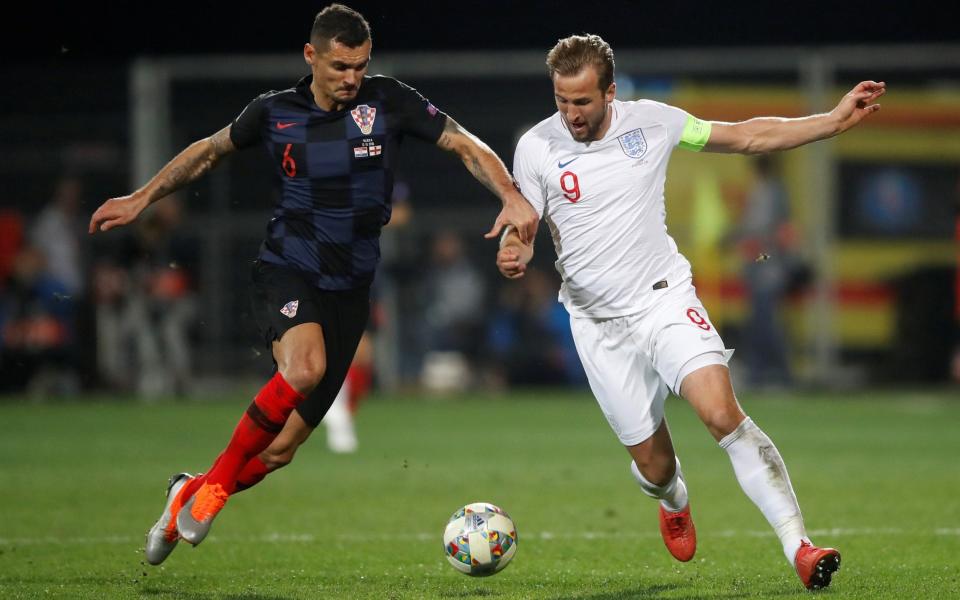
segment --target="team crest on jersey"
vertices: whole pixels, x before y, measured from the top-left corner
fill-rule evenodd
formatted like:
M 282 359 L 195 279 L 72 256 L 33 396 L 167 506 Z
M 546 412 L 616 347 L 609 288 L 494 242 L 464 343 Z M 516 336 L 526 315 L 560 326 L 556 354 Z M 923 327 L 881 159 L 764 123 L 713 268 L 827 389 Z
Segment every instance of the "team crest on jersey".
M 285 304 L 280 310 L 282 314 L 289 318 L 293 318 L 296 316 L 299 304 L 299 300 L 294 300 Z
M 352 110 L 351 113 L 354 121 L 364 135 L 371 135 L 376 115 L 376 108 L 365 105 L 359 105 Z
M 647 149 L 647 143 L 643 134 L 642 129 L 639 128 L 628 132 L 618 137 L 622 150 L 628 157 L 635 158 L 639 158 L 643 156 Z

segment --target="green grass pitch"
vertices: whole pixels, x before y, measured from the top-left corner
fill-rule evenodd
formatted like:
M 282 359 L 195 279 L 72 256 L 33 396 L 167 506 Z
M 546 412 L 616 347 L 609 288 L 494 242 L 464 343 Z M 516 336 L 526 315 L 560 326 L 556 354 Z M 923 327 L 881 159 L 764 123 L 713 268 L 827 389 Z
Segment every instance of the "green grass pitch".
M 165 479 L 177 470 L 203 470 L 222 447 L 250 397 L 150 404 L 109 401 L 39 404 L 0 400 L 0 598 L 288 599 L 297 598 L 583 599 L 656 598 L 807 598 L 811 593 L 803 590 L 764 519 L 740 491 L 727 458 L 684 403 L 671 398 L 666 409 L 690 489 L 700 545 L 693 561 L 683 565 L 670 558 L 659 537 L 655 502 L 642 495 L 628 472 L 628 459 L 587 392 L 544 392 L 438 400 L 376 397 L 363 406 L 359 418 L 360 452 L 338 457 L 326 451 L 321 427 L 292 465 L 230 500 L 208 539 L 196 549 L 182 543 L 161 568 L 142 563 L 143 535 L 163 508 Z M 777 444 L 786 461 L 814 542 L 840 548 L 844 562 L 831 587 L 817 596 L 843 598 L 960 598 L 960 394 L 953 392 L 891 392 L 839 395 L 743 396 L 744 408 Z M 509 512 L 518 526 L 519 552 L 511 565 L 495 577 L 475 580 L 455 572 L 442 557 L 441 534 L 448 517 L 457 507 L 472 501 L 494 502 Z

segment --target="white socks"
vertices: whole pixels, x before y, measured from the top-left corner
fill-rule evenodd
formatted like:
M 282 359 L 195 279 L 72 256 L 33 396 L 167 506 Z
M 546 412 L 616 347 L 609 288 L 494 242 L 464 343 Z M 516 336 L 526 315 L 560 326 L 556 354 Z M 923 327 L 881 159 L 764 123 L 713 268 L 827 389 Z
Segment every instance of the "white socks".
M 662 506 L 669 512 L 680 512 L 688 503 L 688 496 L 686 487 L 682 477 L 679 459 L 676 459 L 675 473 L 671 480 L 662 486 L 656 486 L 644 478 L 635 463 L 631 460 L 630 464 L 631 472 L 645 494 L 654 498 L 660 499 Z
M 783 546 L 784 553 L 789 563 L 793 566 L 796 553 L 802 541 L 809 541 L 806 534 L 801 513 L 786 468 L 778 451 L 769 438 L 748 417 L 732 432 L 718 443 L 729 454 L 738 482 L 746 494 L 761 511 L 775 531 Z
M 352 453 L 357 451 L 358 443 L 353 422 L 353 416 L 349 409 L 349 382 L 345 381 L 334 401 L 323 418 L 322 423 L 326 426 L 328 448 L 335 453 Z

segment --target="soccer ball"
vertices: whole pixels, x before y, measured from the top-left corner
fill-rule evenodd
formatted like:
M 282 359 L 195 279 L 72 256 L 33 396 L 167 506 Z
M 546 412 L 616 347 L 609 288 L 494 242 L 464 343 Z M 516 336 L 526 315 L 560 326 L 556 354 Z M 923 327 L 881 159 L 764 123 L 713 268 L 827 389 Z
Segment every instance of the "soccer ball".
M 500 508 L 490 503 L 479 502 L 466 505 L 455 512 L 450 519 L 443 534 L 443 545 L 446 558 L 454 568 L 465 574 L 473 576 L 487 576 L 495 574 L 507 566 L 516 554 L 518 539 L 515 525 L 507 513 Z

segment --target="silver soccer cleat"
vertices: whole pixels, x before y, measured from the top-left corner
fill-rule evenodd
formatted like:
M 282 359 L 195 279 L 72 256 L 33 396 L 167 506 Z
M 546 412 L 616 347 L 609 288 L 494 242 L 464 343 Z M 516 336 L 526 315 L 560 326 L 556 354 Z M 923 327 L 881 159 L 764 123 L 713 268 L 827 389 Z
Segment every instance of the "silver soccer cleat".
M 179 473 L 170 478 L 167 489 L 167 502 L 159 519 L 149 531 L 146 538 L 145 555 L 148 562 L 152 565 L 158 565 L 162 563 L 177 545 L 179 538 L 175 521 L 176 515 L 171 513 L 171 508 L 180 491 L 186 483 L 193 478 L 189 473 Z
M 214 518 L 224 506 L 229 496 L 220 484 L 214 484 L 204 483 L 200 488 L 183 506 L 177 516 L 177 529 L 181 537 L 191 544 L 196 545 L 203 541 L 208 534 Z

